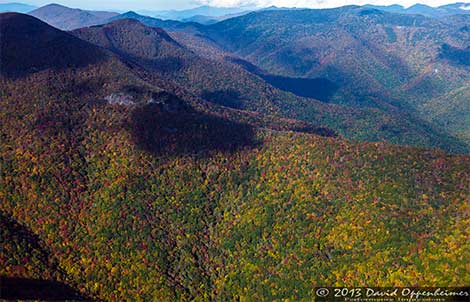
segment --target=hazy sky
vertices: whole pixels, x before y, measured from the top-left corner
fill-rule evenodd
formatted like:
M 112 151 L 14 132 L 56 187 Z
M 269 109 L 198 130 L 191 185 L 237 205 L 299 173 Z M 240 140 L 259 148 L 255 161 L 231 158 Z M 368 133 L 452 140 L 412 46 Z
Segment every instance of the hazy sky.
M 0 0 L 0 3 L 17 2 L 25 3 L 40 6 L 52 2 L 62 4 L 71 7 L 75 7 L 89 9 L 139 10 L 140 9 L 156 10 L 171 9 L 183 9 L 190 8 L 202 5 L 207 5 L 223 7 L 244 6 L 258 6 L 263 7 L 273 5 L 287 7 L 300 7 L 321 8 L 334 7 L 352 4 L 392 4 L 396 3 L 405 6 L 413 5 L 417 2 L 433 6 L 437 6 L 445 4 L 457 2 L 459 0 L 421 0 L 329 0 L 132 0 L 108 0 L 104 1 L 90 0 L 53 0 L 49 1 L 45 0 Z

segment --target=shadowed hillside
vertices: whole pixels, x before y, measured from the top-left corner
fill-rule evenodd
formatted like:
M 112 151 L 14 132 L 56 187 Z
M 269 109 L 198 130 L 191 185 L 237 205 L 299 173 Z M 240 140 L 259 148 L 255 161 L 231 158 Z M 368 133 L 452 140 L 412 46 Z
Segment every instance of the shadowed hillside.
M 64 273 L 59 268 L 54 256 L 51 256 L 49 251 L 47 251 L 43 241 L 28 228 L 19 224 L 14 220 L 0 213 L 0 227 L 1 251 L 0 262 L 1 266 L 0 273 L 0 299 L 5 299 L 9 301 L 18 300 L 37 300 L 46 301 L 69 300 L 83 300 L 92 301 L 89 299 L 85 299 L 76 289 L 55 280 L 64 278 Z
M 153 96 L 147 104 L 137 108 L 132 112 L 128 126 L 137 145 L 141 148 L 155 154 L 170 154 L 207 152 L 214 150 L 221 152 L 228 151 L 233 152 L 238 149 L 254 147 L 256 143 L 255 132 L 253 128 L 246 124 L 225 120 L 221 118 L 198 112 L 187 106 L 185 102 L 172 95 L 161 93 Z
M 323 78 L 299 78 L 282 76 L 269 74 L 247 61 L 240 59 L 241 58 L 226 57 L 225 59 L 236 64 L 241 66 L 248 71 L 257 75 L 273 86 L 282 90 L 291 92 L 298 96 L 317 99 L 324 102 L 328 102 L 330 98 L 339 87 L 327 79 Z
M 46 280 L 39 280 L 19 278 L 0 277 L 0 298 L 7 301 L 28 300 L 53 301 L 94 301 L 88 298 L 85 298 L 72 288 L 66 285 L 57 282 Z
M 26 15 L 14 13 L 5 13 L 0 15 L 0 29 L 1 51 L 0 70 L 1 74 L 10 77 L 16 77 L 23 76 L 46 69 L 54 69 L 56 70 L 81 67 L 98 62 L 106 58 L 106 54 L 94 46 L 69 34 L 51 27 L 35 18 Z
M 443 44 L 441 49 L 440 58 L 448 60 L 454 63 L 463 65 L 468 66 L 470 66 L 470 46 L 469 46 L 465 49 L 461 49 L 454 47 L 451 46 L 447 44 Z

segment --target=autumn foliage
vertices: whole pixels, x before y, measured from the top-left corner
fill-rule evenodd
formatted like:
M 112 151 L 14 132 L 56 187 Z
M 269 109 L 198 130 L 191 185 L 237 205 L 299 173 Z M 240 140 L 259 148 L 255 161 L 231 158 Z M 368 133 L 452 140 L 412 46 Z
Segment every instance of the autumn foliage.
M 75 289 L 81 296 L 110 301 L 313 301 L 314 287 L 320 285 L 377 285 L 464 286 L 469 284 L 470 158 L 422 148 L 348 141 L 327 128 L 270 115 L 217 106 L 193 96 L 183 88 L 167 82 L 107 53 L 106 60 L 93 64 L 60 70 L 50 68 L 15 78 L 0 76 L 0 277 L 52 280 Z

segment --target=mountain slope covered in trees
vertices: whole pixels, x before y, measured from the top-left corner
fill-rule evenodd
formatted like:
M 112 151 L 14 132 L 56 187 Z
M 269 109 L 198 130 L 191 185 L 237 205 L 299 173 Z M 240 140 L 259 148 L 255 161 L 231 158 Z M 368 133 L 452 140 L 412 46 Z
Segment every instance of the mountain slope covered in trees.
M 466 153 L 468 148 L 464 143 L 446 133 L 439 128 L 412 113 L 387 103 L 378 97 L 374 97 L 374 102 L 380 105 L 373 108 L 350 107 L 351 103 L 345 104 L 331 104 L 317 100 L 327 98 L 341 87 L 325 78 L 308 79 L 283 77 L 268 73 L 255 72 L 241 64 L 242 60 L 230 54 L 223 55 L 193 48 L 185 37 L 178 46 L 176 42 L 157 43 L 163 38 L 158 37 L 156 26 L 164 26 L 171 30 L 177 30 L 172 26 L 164 25 L 169 22 L 184 25 L 175 21 L 162 21 L 149 17 L 139 16 L 133 13 L 125 16 L 145 23 L 148 27 L 125 18 L 102 26 L 80 29 L 72 32 L 79 37 L 132 59 L 140 65 L 159 74 L 163 77 L 176 82 L 204 99 L 234 108 L 262 112 L 324 125 L 349 138 L 370 141 L 387 141 L 395 143 L 441 148 L 457 153 Z M 205 44 L 200 48 L 211 48 Z
M 165 48 L 190 54 L 163 32 L 132 24 L 152 37 L 142 43 L 156 43 L 163 48 L 126 49 L 126 39 L 98 40 L 113 45 L 105 49 L 53 28 L 31 17 L 19 14 L 0 14 L 0 32 L 5 46 L 0 54 L 2 66 L 8 57 L 24 61 L 21 74 L 2 67 L 0 77 L 0 215 L 1 233 L 0 265 L 2 277 L 39 278 L 64 284 L 68 297 L 90 297 L 98 300 L 169 301 L 270 301 L 277 300 L 312 301 L 314 285 L 440 285 L 464 286 L 470 282 L 466 260 L 469 256 L 469 192 L 470 160 L 468 156 L 448 154 L 441 151 L 379 143 L 352 142 L 333 135 L 330 130 L 310 124 L 265 113 L 231 108 L 210 102 L 194 94 L 194 88 L 185 88 L 144 64 L 143 58 L 155 59 Z M 32 51 L 38 42 L 52 36 L 58 45 L 53 51 L 74 64 L 65 67 L 55 57 Z M 89 41 L 100 37 L 99 26 L 87 33 Z M 11 28 L 28 28 L 27 35 L 15 35 Z M 120 37 L 127 20 L 112 30 Z M 82 56 L 78 58 L 67 48 L 80 47 Z M 13 56 L 18 44 L 23 51 Z
M 204 29 L 204 34 L 223 48 L 238 55 L 272 73 L 283 76 L 307 78 L 325 78 L 339 88 L 327 101 L 361 107 L 372 107 L 387 111 L 391 108 L 395 108 L 414 113 L 425 120 L 432 121 L 438 120 L 440 116 L 428 116 L 429 111 L 420 111 L 422 102 L 432 103 L 428 99 L 441 99 L 448 95 L 454 95 L 447 100 L 456 108 L 452 116 L 457 118 L 450 121 L 441 121 L 447 131 L 455 136 L 470 130 L 467 121 L 459 118 L 457 111 L 467 103 L 468 94 L 457 94 L 453 91 L 461 91 L 470 79 L 468 48 L 470 19 L 466 16 L 455 16 L 443 19 L 435 19 L 417 15 L 404 15 L 389 13 L 378 10 L 351 6 L 324 10 L 267 11 L 253 13 L 214 24 Z
M 378 144 L 357 144 L 303 134 L 261 131 L 236 139 L 241 127 L 234 125 L 234 133 L 218 124 L 208 125 L 211 136 L 217 128 L 230 138 L 228 149 L 215 140 L 201 150 L 196 136 L 178 136 L 172 145 L 167 145 L 158 131 L 166 131 L 158 120 L 118 105 L 106 105 L 87 108 L 80 100 L 67 99 L 69 106 L 49 110 L 54 119 L 39 113 L 25 114 L 18 110 L 17 98 L 7 98 L 1 117 L 9 126 L 2 127 L 2 203 L 2 212 L 28 227 L 44 241 L 68 276 L 66 280 L 84 293 L 101 299 L 186 300 L 232 299 L 242 297 L 260 300 L 287 298 L 309 301 L 312 297 L 312 284 L 367 284 L 373 280 L 375 284 L 465 285 L 468 280 L 465 266 L 468 219 L 468 157 L 450 156 L 440 152 Z M 75 102 L 82 110 L 63 111 L 71 105 Z M 161 152 L 160 146 L 168 146 L 167 152 Z M 13 112 L 21 118 L 8 118 Z M 153 139 L 153 149 L 146 144 Z
M 325 102 L 334 103 L 361 108 L 373 108 L 383 113 L 401 112 L 410 115 L 416 120 L 425 120 L 430 128 L 441 129 L 468 146 L 469 121 L 460 114 L 461 109 L 466 107 L 468 97 L 465 88 L 470 79 L 469 61 L 468 57 L 470 17 L 464 14 L 449 15 L 444 18 L 431 18 L 420 15 L 391 13 L 370 7 L 349 6 L 340 8 L 319 10 L 268 10 L 255 12 L 207 26 L 197 26 L 175 21 L 170 25 L 152 18 L 135 15 L 122 15 L 117 18 L 135 18 L 150 26 L 159 26 L 173 32 L 184 32 L 195 37 L 185 40 L 191 43 L 196 39 L 206 45 L 198 48 L 213 48 L 214 45 L 254 66 L 265 71 L 265 80 L 280 88 L 305 96 L 320 99 Z M 438 114 L 439 108 L 425 109 L 436 103 L 448 102 L 448 114 Z M 311 93 L 306 87 L 312 87 Z

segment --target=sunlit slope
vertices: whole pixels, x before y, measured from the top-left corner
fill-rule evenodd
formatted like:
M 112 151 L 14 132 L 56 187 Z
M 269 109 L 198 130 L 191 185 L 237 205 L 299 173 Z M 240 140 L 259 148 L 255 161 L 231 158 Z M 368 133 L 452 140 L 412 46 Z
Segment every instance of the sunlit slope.
M 137 140 L 132 128 L 123 127 L 132 116 L 123 107 L 107 105 L 81 111 L 85 119 L 76 125 L 66 118 L 60 127 L 53 125 L 27 128 L 25 115 L 2 126 L 2 145 L 1 212 L 29 228 L 45 242 L 71 280 L 96 297 L 107 300 L 232 300 L 239 296 L 255 301 L 287 298 L 310 301 L 314 284 L 367 285 L 372 282 L 378 285 L 463 285 L 470 281 L 465 261 L 468 257 L 468 194 L 469 158 L 421 149 L 400 148 L 382 144 L 357 144 L 305 134 L 263 131 L 243 136 L 228 147 L 222 147 L 216 137 L 207 137 L 209 143 L 201 148 L 196 135 L 221 126 L 196 122 L 192 135 L 174 137 L 174 143 L 161 149 L 148 149 Z

